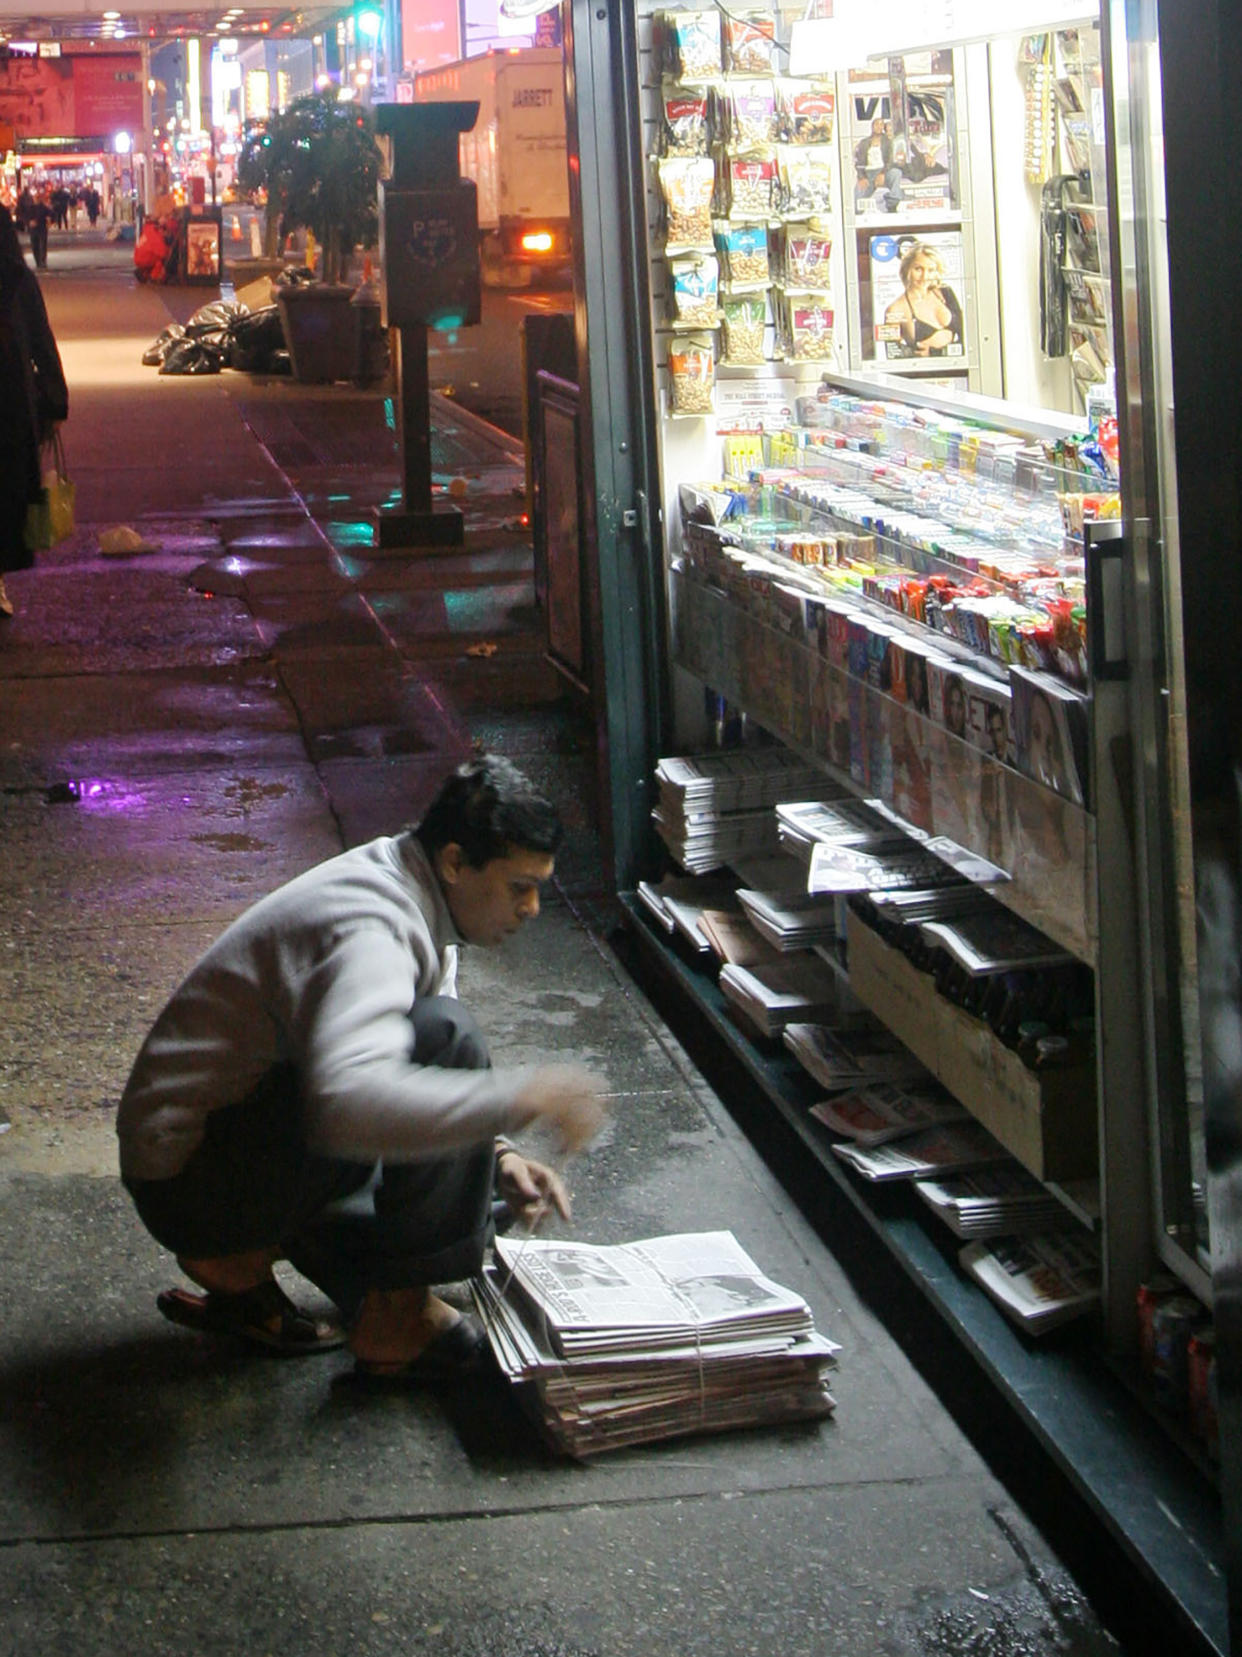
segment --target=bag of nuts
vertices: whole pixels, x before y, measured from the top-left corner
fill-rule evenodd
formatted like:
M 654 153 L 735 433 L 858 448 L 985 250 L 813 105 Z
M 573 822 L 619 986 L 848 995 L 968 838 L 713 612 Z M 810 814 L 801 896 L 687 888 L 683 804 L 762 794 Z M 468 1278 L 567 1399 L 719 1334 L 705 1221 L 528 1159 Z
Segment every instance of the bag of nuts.
M 702 249 L 710 251 L 713 245 L 711 212 L 715 185 L 715 166 L 709 158 L 668 157 L 658 161 L 658 175 L 665 208 L 666 251 L 670 253 Z
M 722 362 L 731 365 L 757 365 L 767 360 L 764 349 L 767 311 L 766 293 L 757 292 L 727 297 L 721 305 L 723 321 L 723 343 Z
M 670 380 L 670 413 L 684 415 L 701 415 L 713 412 L 714 364 L 714 343 L 711 335 L 678 335 L 670 343 L 668 361 Z
M 674 328 L 714 328 L 718 321 L 719 269 L 715 256 L 707 254 L 689 254 L 669 261 L 671 322 Z

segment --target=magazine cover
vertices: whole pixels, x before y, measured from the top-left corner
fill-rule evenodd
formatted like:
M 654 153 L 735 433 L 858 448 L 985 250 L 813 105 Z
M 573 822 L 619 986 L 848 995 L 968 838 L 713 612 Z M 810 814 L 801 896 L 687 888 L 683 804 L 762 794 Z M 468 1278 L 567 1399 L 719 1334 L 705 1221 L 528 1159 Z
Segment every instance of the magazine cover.
M 1009 668 L 1016 766 L 1022 773 L 1080 805 L 1087 804 L 1087 708 L 1084 699 L 1067 686 L 1048 675 L 1018 667 Z
M 909 216 L 957 209 L 948 115 L 953 98 L 953 58 L 951 49 L 913 53 L 890 60 L 886 73 L 864 68 L 851 71 L 847 110 L 849 151 L 853 163 L 855 215 L 860 218 Z
M 923 233 L 884 233 L 869 237 L 867 290 L 872 321 L 872 359 L 924 362 L 965 358 L 964 254 L 961 230 L 936 230 Z

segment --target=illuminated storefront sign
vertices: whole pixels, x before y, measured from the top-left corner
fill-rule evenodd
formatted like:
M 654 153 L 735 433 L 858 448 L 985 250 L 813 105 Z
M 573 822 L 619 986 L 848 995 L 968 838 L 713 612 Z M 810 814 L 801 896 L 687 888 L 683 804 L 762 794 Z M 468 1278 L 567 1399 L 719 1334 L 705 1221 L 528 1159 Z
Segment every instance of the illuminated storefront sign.
M 58 57 L 12 56 L 0 61 L 0 120 L 13 125 L 21 141 L 69 135 L 76 137 L 106 137 L 120 130 L 135 131 L 143 128 L 143 74 L 141 57 L 137 53 L 77 55 L 64 53 Z

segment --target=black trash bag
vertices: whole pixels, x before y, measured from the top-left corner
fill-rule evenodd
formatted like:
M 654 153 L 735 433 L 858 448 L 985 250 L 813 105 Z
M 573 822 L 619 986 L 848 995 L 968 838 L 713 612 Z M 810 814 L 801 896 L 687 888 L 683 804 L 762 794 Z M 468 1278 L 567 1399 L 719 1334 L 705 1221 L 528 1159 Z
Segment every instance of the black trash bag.
M 273 304 L 258 309 L 233 321 L 230 325 L 225 349 L 228 366 L 239 371 L 264 373 L 271 372 L 270 362 L 274 353 L 285 349 L 285 338 L 277 306 Z
M 174 342 L 170 347 L 159 370 L 161 375 L 191 375 L 216 374 L 221 372 L 224 360 L 223 350 L 204 340 L 186 338 Z
M 162 331 L 142 355 L 141 361 L 144 366 L 158 366 L 163 363 L 168 350 L 176 342 L 184 337 L 186 330 L 180 323 L 173 323 Z
M 313 270 L 308 267 L 286 267 L 274 280 L 275 285 L 296 286 L 303 286 L 314 283 L 317 279 Z
M 200 307 L 191 317 L 186 325 L 186 333 L 194 338 L 225 333 L 236 320 L 249 314 L 248 308 L 238 302 L 217 300 Z

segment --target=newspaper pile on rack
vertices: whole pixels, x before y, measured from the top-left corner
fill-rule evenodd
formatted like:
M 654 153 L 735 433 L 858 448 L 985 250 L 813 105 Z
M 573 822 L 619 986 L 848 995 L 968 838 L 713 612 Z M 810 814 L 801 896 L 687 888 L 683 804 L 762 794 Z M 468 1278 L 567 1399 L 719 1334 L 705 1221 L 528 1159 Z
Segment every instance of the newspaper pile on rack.
M 778 849 L 777 823 L 772 807 L 791 793 L 812 797 L 843 792 L 817 769 L 781 747 L 724 750 L 700 755 L 661 757 L 656 768 L 657 801 L 651 819 L 680 867 L 694 874 L 703 874 L 733 863 L 737 858 Z
M 824 1417 L 835 1407 L 826 1381 L 840 1348 L 815 1330 L 810 1311 L 800 1296 L 767 1279 L 729 1231 L 672 1235 L 611 1247 L 564 1241 L 496 1239 L 495 1258 L 472 1283 L 474 1298 L 501 1369 L 518 1387 L 523 1404 L 556 1450 L 579 1457 L 678 1435 Z

